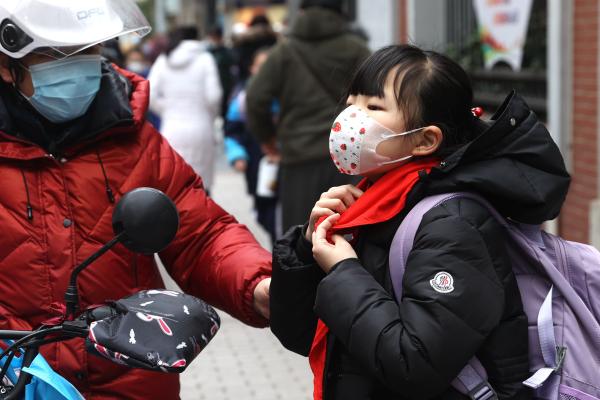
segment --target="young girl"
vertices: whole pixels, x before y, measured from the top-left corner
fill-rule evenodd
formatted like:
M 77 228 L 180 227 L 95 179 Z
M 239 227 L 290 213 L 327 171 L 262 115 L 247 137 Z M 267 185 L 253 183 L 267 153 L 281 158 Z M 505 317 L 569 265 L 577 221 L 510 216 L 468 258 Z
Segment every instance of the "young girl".
M 521 382 L 528 378 L 528 326 L 506 248 L 507 235 L 483 205 L 466 198 L 452 199 L 426 213 L 416 235 L 403 278 L 403 298 L 394 298 L 388 263 L 391 241 L 404 217 L 416 203 L 428 195 L 469 190 L 485 197 L 505 216 L 524 223 L 536 224 L 557 217 L 570 183 L 562 158 L 546 129 L 518 95 L 511 93 L 489 123 L 482 121 L 472 114 L 472 90 L 467 75 L 455 62 L 440 54 L 404 45 L 380 49 L 360 67 L 349 90 L 348 107 L 335 121 L 330 136 L 331 156 L 341 172 L 366 177 L 358 187 L 336 187 L 323 194 L 313 209 L 308 224 L 289 231 L 274 249 L 274 267 L 271 289 L 271 329 L 287 349 L 309 357 L 314 375 L 314 399 L 468 399 L 451 386 L 451 382 L 474 355 L 483 363 L 498 399 L 526 399 L 532 396 Z M 434 279 L 442 273 L 443 283 Z

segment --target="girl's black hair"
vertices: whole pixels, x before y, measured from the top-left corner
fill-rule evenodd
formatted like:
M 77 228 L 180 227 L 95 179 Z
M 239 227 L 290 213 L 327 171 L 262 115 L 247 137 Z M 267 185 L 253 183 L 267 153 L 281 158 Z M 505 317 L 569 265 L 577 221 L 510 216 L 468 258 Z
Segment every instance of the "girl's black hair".
M 349 88 L 348 95 L 361 95 L 383 97 L 386 81 L 393 78 L 396 101 L 399 109 L 403 113 L 405 128 L 409 130 L 429 125 L 436 125 L 443 131 L 443 141 L 435 156 L 446 157 L 462 145 L 473 139 L 482 131 L 482 126 L 471 112 L 473 97 L 473 92 L 468 74 L 455 62 L 442 54 L 431 51 L 425 51 L 411 45 L 392 45 L 379 50 L 369 57 L 357 71 Z

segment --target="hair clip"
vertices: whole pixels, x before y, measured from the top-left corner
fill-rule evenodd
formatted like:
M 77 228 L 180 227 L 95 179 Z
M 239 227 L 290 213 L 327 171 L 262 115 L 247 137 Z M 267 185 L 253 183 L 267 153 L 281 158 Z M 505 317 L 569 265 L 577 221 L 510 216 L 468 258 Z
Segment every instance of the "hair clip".
M 484 111 L 483 110 L 481 107 L 475 107 L 471 109 L 471 111 L 474 117 L 479 118 L 482 116 Z

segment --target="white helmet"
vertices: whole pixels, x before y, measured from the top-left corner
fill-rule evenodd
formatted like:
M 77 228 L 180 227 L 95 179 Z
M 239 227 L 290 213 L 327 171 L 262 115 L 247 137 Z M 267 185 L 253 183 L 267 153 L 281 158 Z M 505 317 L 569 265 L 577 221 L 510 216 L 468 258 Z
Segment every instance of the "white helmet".
M 100 43 L 128 33 L 135 33 L 142 37 L 151 31 L 151 27 L 134 0 L 0 0 L 0 51 L 13 58 L 20 58 L 32 52 L 48 55 L 58 59 L 64 58 Z

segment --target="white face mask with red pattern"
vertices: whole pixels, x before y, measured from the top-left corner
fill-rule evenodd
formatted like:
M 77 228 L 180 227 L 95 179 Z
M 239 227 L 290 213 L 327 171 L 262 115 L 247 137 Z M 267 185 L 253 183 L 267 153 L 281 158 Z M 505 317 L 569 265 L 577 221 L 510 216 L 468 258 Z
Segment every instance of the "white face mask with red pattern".
M 334 123 L 330 133 L 329 147 L 331 156 L 336 166 L 340 172 L 350 175 L 359 175 L 388 164 L 397 163 L 410 159 L 413 155 L 409 155 L 395 159 L 377 153 L 377 147 L 383 142 L 392 138 L 409 135 L 425 128 L 419 128 L 401 133 L 396 133 L 382 125 L 357 106 L 351 105 L 338 115 Z

